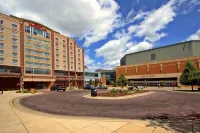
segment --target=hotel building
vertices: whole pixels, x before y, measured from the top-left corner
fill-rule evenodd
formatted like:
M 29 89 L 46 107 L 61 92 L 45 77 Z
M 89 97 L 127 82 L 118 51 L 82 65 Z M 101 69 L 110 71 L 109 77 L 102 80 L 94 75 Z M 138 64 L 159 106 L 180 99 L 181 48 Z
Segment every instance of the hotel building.
M 50 28 L 36 22 L 21 18 L 18 18 L 14 16 L 8 16 L 0 13 L 0 87 L 3 88 L 40 88 L 48 88 L 54 84 L 59 84 L 67 86 L 79 87 L 83 87 L 84 81 L 84 50 L 78 46 L 74 40 L 57 32 Z
M 179 78 L 184 69 L 187 60 L 191 60 L 196 68 L 200 69 L 200 41 L 198 40 L 194 40 L 192 41 L 188 41 L 176 44 L 166 46 L 138 52 L 125 55 L 120 61 L 121 66 L 116 67 L 116 78 L 117 80 L 120 75 L 120 74 L 124 74 L 128 80 L 133 82 L 135 85 L 148 86 L 160 86 L 158 85 L 167 86 L 176 86 L 180 85 L 179 80 Z

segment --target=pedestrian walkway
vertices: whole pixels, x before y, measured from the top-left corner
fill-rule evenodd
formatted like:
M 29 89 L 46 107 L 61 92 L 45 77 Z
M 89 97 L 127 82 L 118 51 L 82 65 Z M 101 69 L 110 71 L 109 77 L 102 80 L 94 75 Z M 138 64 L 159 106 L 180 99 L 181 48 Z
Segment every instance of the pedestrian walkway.
M 149 121 L 134 120 L 120 119 L 101 118 L 85 117 L 87 118 L 81 117 L 63 116 L 59 116 L 38 112 L 21 107 L 19 107 L 15 102 L 13 106 L 13 99 L 24 96 L 29 96 L 34 94 L 21 94 L 13 92 L 4 92 L 4 94 L 0 96 L 0 133 L 170 133 L 174 131 L 170 130 L 166 130 L 160 127 L 152 126 Z M 36 102 L 41 103 L 38 101 L 34 101 Z

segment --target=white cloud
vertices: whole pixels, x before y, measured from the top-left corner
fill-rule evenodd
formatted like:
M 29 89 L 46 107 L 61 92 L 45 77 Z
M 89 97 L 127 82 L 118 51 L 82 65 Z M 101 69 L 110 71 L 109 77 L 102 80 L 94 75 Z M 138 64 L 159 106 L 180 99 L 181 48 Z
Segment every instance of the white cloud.
M 156 10 L 154 10 L 148 13 L 144 20 L 138 25 L 133 25 L 128 28 L 128 31 L 133 33 L 138 37 L 144 37 L 144 39 L 149 41 L 154 42 L 160 39 L 161 38 L 166 36 L 167 34 L 163 32 L 160 33 L 160 31 L 167 27 L 165 26 L 167 25 L 174 20 L 175 15 L 176 17 L 175 9 L 175 5 L 174 7 L 175 2 L 176 1 L 172 0 L 170 1 L 158 9 Z
M 0 2 L 0 12 L 8 14 L 12 14 L 21 17 L 33 20 L 33 21 L 37 21 L 62 33 L 71 37 L 78 37 L 86 40 L 85 41 L 84 46 L 89 46 L 93 43 L 105 38 L 106 38 L 107 34 L 113 31 L 115 22 L 120 16 L 117 12 L 119 8 L 118 4 L 113 0 L 56 0 L 17 0 L 5 0 Z
M 149 49 L 153 47 L 154 46 L 150 43 L 145 41 L 143 42 L 138 43 L 131 41 L 131 34 L 127 33 L 124 33 L 123 29 L 122 32 L 118 32 L 116 36 L 115 34 L 116 39 L 112 40 L 111 40 L 106 43 L 101 47 L 95 50 L 96 52 L 97 57 L 103 57 L 105 61 L 104 60 L 104 65 L 107 65 L 113 68 L 116 66 L 120 65 L 120 59 L 126 54 L 143 50 Z
M 188 40 L 200 40 L 200 29 L 198 29 L 197 32 L 191 35 L 186 39 Z
M 84 65 L 87 66 L 92 64 L 93 62 L 94 64 L 94 60 L 89 57 L 89 55 L 85 54 L 84 57 Z

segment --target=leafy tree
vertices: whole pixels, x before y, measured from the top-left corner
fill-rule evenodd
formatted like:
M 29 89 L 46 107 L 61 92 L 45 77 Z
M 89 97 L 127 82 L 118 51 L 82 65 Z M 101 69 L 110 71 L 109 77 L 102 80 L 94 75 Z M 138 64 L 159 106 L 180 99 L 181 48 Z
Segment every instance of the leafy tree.
M 189 59 L 186 63 L 185 68 L 183 72 L 180 77 L 180 83 L 183 85 L 190 85 L 192 88 L 192 92 L 193 90 L 193 86 L 197 85 L 198 83 L 198 75 L 199 71 L 198 73 L 197 69 Z
M 95 86 L 96 87 L 97 87 L 99 83 L 99 79 L 95 79 L 95 84 L 94 82 Z
M 93 82 L 92 79 L 90 79 L 89 83 L 91 86 Z
M 126 77 L 122 74 L 121 74 L 118 79 L 117 84 L 119 86 L 123 89 L 124 86 L 127 85 L 128 81 Z
M 114 88 L 116 85 L 117 84 L 113 81 L 111 81 L 111 84 Z

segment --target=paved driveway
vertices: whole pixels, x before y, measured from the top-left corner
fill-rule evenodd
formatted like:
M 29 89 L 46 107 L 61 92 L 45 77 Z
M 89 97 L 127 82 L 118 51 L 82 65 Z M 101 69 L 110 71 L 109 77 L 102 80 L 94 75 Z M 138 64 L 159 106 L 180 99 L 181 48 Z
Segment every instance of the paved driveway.
M 51 100 L 47 102 L 53 101 L 59 97 L 63 97 L 68 96 L 67 100 L 71 96 L 78 96 L 73 100 L 80 100 L 76 103 L 83 103 L 88 100 L 91 101 L 90 106 L 94 105 L 97 101 L 95 100 L 91 100 L 87 99 L 87 100 L 81 101 L 80 96 L 88 92 L 71 92 L 63 93 L 59 92 L 49 93 L 42 95 L 20 94 L 13 92 L 6 92 L 2 95 L 0 95 L 0 133 L 165 133 L 178 132 L 185 133 L 193 131 L 191 130 L 198 132 L 198 125 L 191 126 L 191 122 L 187 124 L 187 121 L 184 121 L 184 126 L 182 121 L 179 121 L 174 124 L 170 123 L 163 123 L 159 121 L 155 120 L 142 120 L 128 119 L 106 118 L 101 118 L 91 117 L 83 116 L 85 117 L 67 116 L 53 115 L 51 114 L 43 113 L 26 108 L 20 105 L 18 97 L 29 96 L 34 96 L 26 99 L 30 99 L 44 96 L 45 99 L 38 101 L 32 101 L 38 105 L 42 104 L 47 100 Z M 50 99 L 46 99 L 46 97 L 51 97 Z M 75 105 L 71 104 L 72 108 Z M 55 106 L 58 106 L 53 103 Z M 182 125 L 182 127 L 179 126 Z
M 167 91 L 156 91 L 156 93 L 145 96 L 138 97 L 134 98 L 119 100 L 97 100 L 84 98 L 83 95 L 89 94 L 89 91 L 72 91 L 70 92 L 54 92 L 43 95 L 40 95 L 32 97 L 28 97 L 21 100 L 22 105 L 30 108 L 36 110 L 50 113 L 55 114 L 69 115 L 76 116 L 82 116 L 105 117 L 116 118 L 139 119 L 143 119 L 151 117 L 158 117 L 164 115 L 168 117 L 187 117 L 191 115 L 194 116 L 194 113 L 200 120 L 200 94 L 188 93 L 183 93 Z

